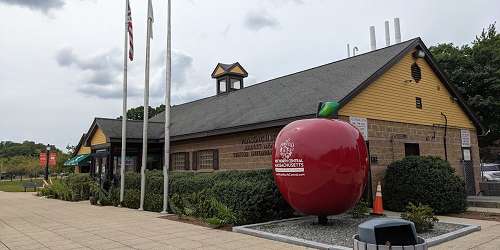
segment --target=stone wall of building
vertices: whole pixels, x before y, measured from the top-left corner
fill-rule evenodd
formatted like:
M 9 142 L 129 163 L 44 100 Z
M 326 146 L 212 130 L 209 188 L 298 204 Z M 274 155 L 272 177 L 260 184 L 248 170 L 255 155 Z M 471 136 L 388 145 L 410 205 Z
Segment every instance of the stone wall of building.
M 219 169 L 224 170 L 242 170 L 253 169 L 270 168 L 272 160 L 272 148 L 275 139 L 281 127 L 263 129 L 240 133 L 208 137 L 200 139 L 172 143 L 172 153 L 181 152 L 189 152 L 192 158 L 192 152 L 201 150 L 216 149 L 219 151 Z M 191 159 L 190 163 L 192 166 L 193 162 Z
M 368 119 L 368 137 L 372 178 L 372 190 L 376 190 L 377 182 L 382 180 L 387 167 L 391 162 L 405 158 L 405 143 L 419 143 L 420 156 L 431 155 L 445 158 L 443 138 L 444 134 L 444 126 L 440 125 L 431 126 L 411 124 Z M 256 130 L 248 132 L 218 136 L 172 143 L 172 153 L 179 152 L 189 152 L 191 158 L 194 151 L 209 149 L 219 149 L 219 170 L 239 170 L 268 168 L 272 167 L 272 147 L 275 138 L 281 127 L 273 128 Z M 448 160 L 459 176 L 463 176 L 462 155 L 460 128 L 447 127 L 447 150 Z M 479 190 L 480 169 L 479 152 L 476 131 L 471 130 L 471 154 L 474 166 L 474 173 L 476 181 L 476 190 Z M 340 119 L 348 121 L 349 117 L 340 117 Z M 190 160 L 191 166 L 194 161 Z
M 372 185 L 374 191 L 377 182 L 382 180 L 386 169 L 389 164 L 394 161 L 399 160 L 405 157 L 405 143 L 419 143 L 420 155 L 424 156 L 427 155 L 438 156 L 445 160 L 444 139 L 444 126 L 440 125 L 430 126 L 392 122 L 368 119 L 368 126 L 369 147 L 372 176 Z M 464 169 L 462 163 L 461 129 L 448 127 L 446 143 L 447 145 L 447 157 L 450 164 L 456 171 L 459 176 L 464 176 Z M 474 169 L 474 175 L 476 182 L 476 190 L 479 190 L 480 170 L 479 150 L 476 131 L 470 129 L 471 145 L 471 153 Z

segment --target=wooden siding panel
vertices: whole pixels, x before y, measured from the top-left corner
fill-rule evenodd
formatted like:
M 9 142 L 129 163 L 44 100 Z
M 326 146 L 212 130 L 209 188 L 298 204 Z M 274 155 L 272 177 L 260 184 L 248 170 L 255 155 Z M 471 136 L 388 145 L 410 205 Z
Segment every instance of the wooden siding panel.
M 238 66 L 237 66 L 232 69 L 231 70 L 232 73 L 243 74 L 245 74 L 243 70 Z
M 91 139 L 91 144 L 92 146 L 95 145 L 105 144 L 107 142 L 106 137 L 106 136 L 103 131 L 99 128 L 98 127 L 92 138 Z
M 91 148 L 90 147 L 86 147 L 82 146 L 82 148 L 81 146 L 77 153 L 77 155 L 88 154 L 92 153 L 91 152 Z
M 423 59 L 418 59 L 416 63 L 420 66 L 422 73 L 422 79 L 417 83 L 414 81 L 408 82 L 408 80 L 412 80 L 410 67 L 414 60 L 410 52 L 406 55 L 396 64 L 384 74 L 339 110 L 339 114 L 345 116 L 353 116 L 390 121 L 425 125 L 444 124 L 444 119 L 441 115 L 441 111 L 448 116 L 448 126 L 468 128 L 475 128 L 472 122 L 456 101 L 453 100 L 451 95 L 444 85 L 434 73 L 428 63 Z M 421 97 L 423 108 L 417 109 L 415 103 L 415 97 Z
M 219 66 L 217 66 L 217 68 L 214 74 L 215 77 L 216 75 L 216 77 L 224 73 L 225 72 L 223 68 Z

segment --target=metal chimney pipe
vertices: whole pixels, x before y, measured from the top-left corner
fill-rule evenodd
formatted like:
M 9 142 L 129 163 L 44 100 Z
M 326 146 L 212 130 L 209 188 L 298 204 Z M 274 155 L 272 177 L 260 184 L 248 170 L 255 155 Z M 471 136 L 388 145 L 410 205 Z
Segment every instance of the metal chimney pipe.
M 351 45 L 347 44 L 347 57 L 350 57 L 350 46 Z
M 389 21 L 385 21 L 385 34 L 386 46 L 390 46 L 390 36 L 389 25 Z
M 358 47 L 356 45 L 353 49 L 353 56 L 355 56 L 357 51 L 358 51 Z
M 376 43 L 375 28 L 374 26 L 370 26 L 370 47 L 372 51 L 375 50 L 376 50 Z
M 394 18 L 394 25 L 395 39 L 395 43 L 401 43 L 401 35 L 400 26 L 400 22 L 399 18 Z

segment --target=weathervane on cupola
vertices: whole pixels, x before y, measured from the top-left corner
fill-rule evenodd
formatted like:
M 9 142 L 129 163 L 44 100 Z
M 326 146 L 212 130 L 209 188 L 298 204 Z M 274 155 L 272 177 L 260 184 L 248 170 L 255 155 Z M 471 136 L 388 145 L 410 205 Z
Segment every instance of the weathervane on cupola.
M 246 78 L 248 75 L 247 71 L 237 62 L 232 64 L 226 64 L 218 63 L 211 76 L 216 80 L 217 95 L 234 91 L 244 88 L 243 78 Z

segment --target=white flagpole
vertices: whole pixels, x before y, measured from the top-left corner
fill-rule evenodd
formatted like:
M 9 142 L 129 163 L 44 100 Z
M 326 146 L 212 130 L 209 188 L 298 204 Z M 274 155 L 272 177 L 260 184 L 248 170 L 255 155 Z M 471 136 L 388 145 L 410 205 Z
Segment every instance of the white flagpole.
M 149 102 L 149 79 L 150 57 L 150 39 L 152 38 L 151 33 L 153 18 L 152 19 L 153 12 L 152 14 L 151 0 L 148 0 L 147 30 L 146 53 L 145 77 L 144 100 L 144 106 L 143 129 L 143 143 L 142 152 L 141 175 L 141 190 L 140 205 L 139 210 L 144 210 L 145 184 L 145 171 L 147 164 L 148 124 L 148 122 L 149 114 L 148 116 Z
M 166 78 L 165 101 L 165 125 L 164 150 L 165 148 L 164 157 L 164 164 L 163 168 L 164 182 L 164 196 L 163 209 L 162 213 L 167 213 L 168 201 L 168 173 L 169 165 L 170 157 L 169 159 L 170 145 L 170 130 L 170 105 L 171 83 L 171 0 L 168 0 L 167 15 L 168 13 L 167 22 L 167 44 L 166 67 Z
M 123 71 L 124 69 L 123 76 L 123 93 L 122 116 L 122 133 L 121 156 L 120 181 L 120 206 L 123 201 L 124 197 L 124 186 L 125 182 L 124 177 L 126 160 L 125 162 L 126 154 L 126 135 L 127 117 L 126 112 L 127 114 L 127 80 L 128 58 L 128 12 L 129 0 L 125 0 L 125 23 L 124 46 L 124 62 Z

